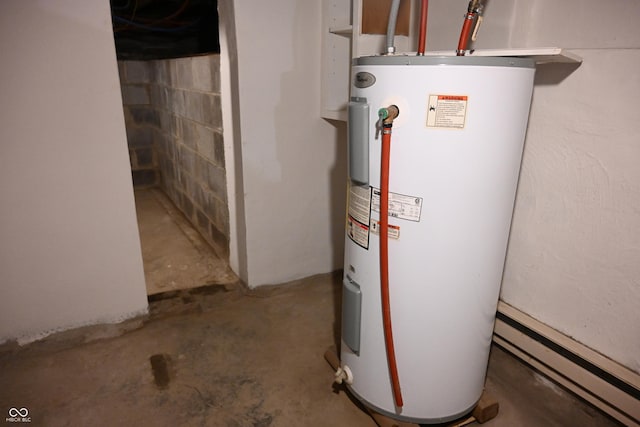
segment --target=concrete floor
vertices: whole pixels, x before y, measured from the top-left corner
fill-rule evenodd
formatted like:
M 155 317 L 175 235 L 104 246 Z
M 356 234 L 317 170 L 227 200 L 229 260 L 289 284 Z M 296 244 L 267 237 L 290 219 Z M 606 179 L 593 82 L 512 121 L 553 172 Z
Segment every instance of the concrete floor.
M 136 206 L 147 290 L 148 295 L 215 284 L 225 284 L 237 282 L 237 278 L 225 262 L 218 257 L 211 247 L 188 222 L 163 192 L 157 189 L 139 189 L 135 191 Z
M 326 349 L 335 344 L 340 302 L 340 274 L 328 274 L 313 277 L 287 285 L 250 291 L 236 283 L 214 284 L 199 288 L 156 294 L 151 299 L 149 316 L 118 325 L 89 327 L 61 333 L 23 347 L 8 345 L 0 347 L 0 409 L 6 412 L 11 407 L 28 408 L 33 426 L 321 426 L 373 427 L 376 423 L 341 389 L 332 387 L 333 373 L 323 358 Z M 488 371 L 487 390 L 501 403 L 498 417 L 484 425 L 491 427 L 513 426 L 613 426 L 617 424 L 596 410 L 547 382 L 500 348 L 493 347 Z

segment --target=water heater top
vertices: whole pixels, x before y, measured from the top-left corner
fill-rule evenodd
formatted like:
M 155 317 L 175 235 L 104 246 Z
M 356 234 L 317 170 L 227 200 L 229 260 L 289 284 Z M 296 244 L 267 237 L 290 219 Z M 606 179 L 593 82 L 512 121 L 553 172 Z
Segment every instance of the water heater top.
M 479 66 L 514 67 L 525 68 L 535 68 L 535 62 L 533 59 L 524 57 L 502 57 L 480 56 L 425 56 L 403 55 L 379 55 L 377 56 L 366 56 L 353 59 L 353 65 L 415 65 L 419 66 L 430 65 L 442 65 Z

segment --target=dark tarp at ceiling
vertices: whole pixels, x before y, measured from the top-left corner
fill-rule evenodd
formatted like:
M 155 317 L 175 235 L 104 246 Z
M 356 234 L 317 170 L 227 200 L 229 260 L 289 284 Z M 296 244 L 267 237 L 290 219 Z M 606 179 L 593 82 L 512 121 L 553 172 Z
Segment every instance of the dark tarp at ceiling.
M 219 42 L 217 0 L 111 0 L 111 10 L 115 43 L 118 59 L 141 60 L 182 57 L 208 53 L 220 53 Z

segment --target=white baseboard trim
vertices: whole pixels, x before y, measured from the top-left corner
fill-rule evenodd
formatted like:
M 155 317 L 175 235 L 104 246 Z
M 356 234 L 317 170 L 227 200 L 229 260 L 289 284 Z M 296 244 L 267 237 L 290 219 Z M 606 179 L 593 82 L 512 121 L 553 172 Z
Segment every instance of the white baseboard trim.
M 499 301 L 493 340 L 497 344 L 504 348 L 551 379 L 574 393 L 625 425 L 640 427 L 640 375 L 594 351 L 501 301 Z

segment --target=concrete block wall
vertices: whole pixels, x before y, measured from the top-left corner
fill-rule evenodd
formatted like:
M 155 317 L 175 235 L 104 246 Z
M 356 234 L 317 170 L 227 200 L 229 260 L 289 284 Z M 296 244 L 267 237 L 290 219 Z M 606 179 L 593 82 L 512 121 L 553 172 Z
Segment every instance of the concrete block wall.
M 156 186 L 160 181 L 157 152 L 154 142 L 158 136 L 160 122 L 158 112 L 151 104 L 150 93 L 154 68 L 148 61 L 119 61 L 119 70 L 129 152 L 134 186 L 140 188 Z
M 151 103 L 159 114 L 161 134 L 157 146 L 159 154 L 162 186 L 172 200 L 192 222 L 204 237 L 224 256 L 228 256 L 229 240 L 229 214 L 226 191 L 226 178 L 222 126 L 219 71 L 220 67 L 219 55 L 204 55 L 193 57 L 152 61 L 155 79 L 151 89 Z
M 148 61 L 122 61 L 120 65 L 123 99 L 134 181 L 147 185 L 160 184 L 174 203 L 222 256 L 228 256 L 229 246 L 229 212 L 227 199 L 220 91 L 220 57 L 216 54 L 173 59 Z

